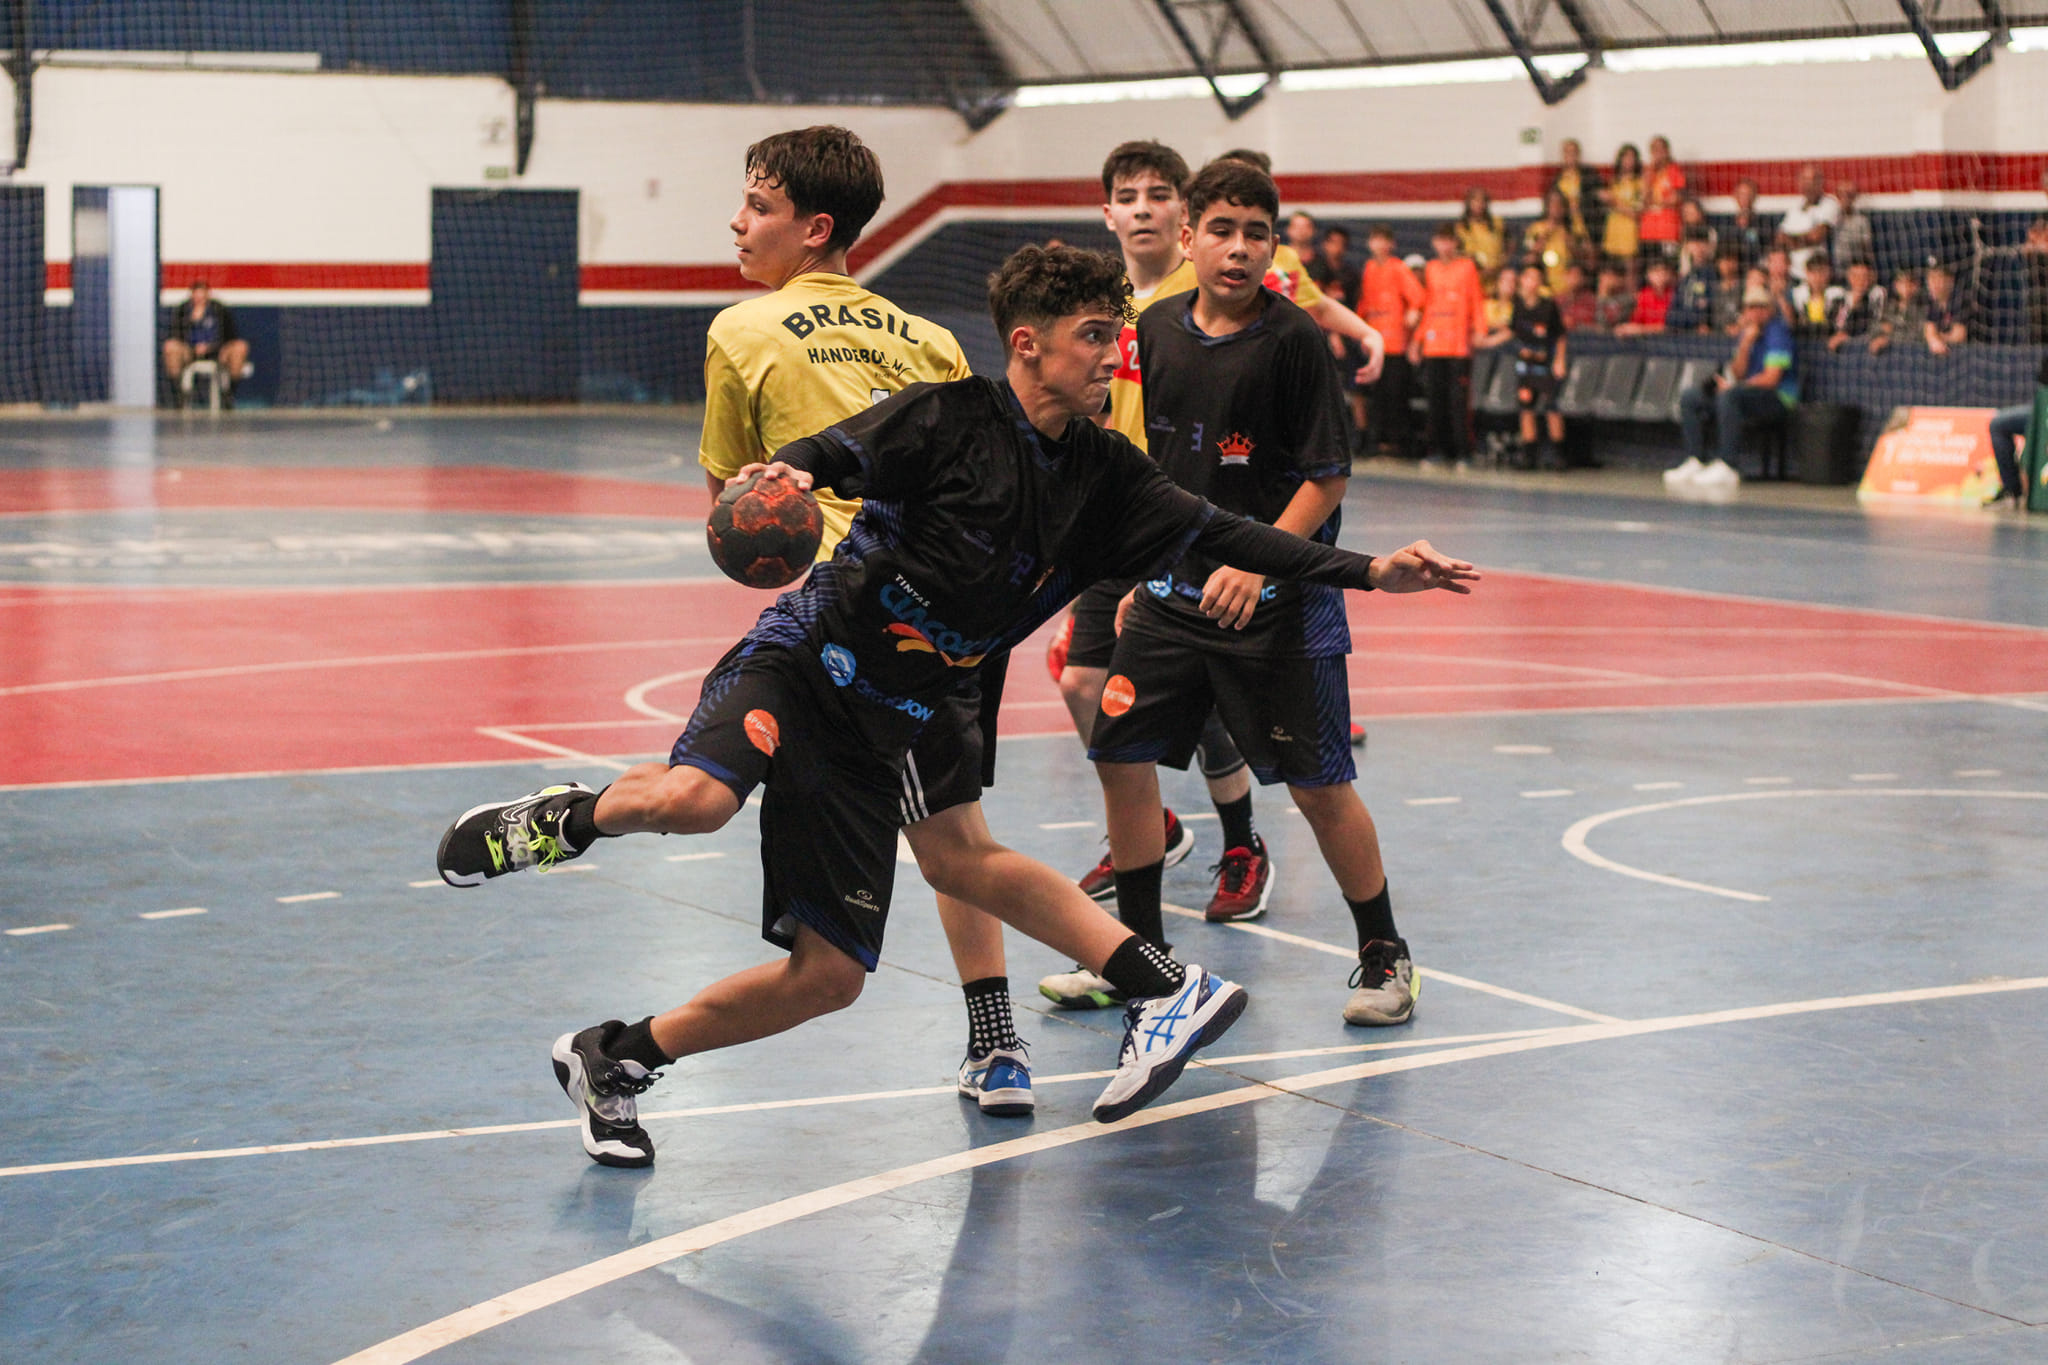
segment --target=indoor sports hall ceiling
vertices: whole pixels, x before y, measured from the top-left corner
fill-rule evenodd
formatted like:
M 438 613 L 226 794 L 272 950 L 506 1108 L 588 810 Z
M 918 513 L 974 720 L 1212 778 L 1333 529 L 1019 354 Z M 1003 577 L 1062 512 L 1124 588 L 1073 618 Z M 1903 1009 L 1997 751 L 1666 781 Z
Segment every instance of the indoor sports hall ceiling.
M 2048 23 L 2048 3 L 2038 0 L 1689 0 L 966 0 L 1018 80 L 1030 84 L 1199 74 L 1200 68 L 1172 27 L 1177 19 L 1199 51 L 1212 54 L 1215 73 L 1250 72 L 1515 55 L 1515 47 L 1493 12 L 1497 8 L 1536 52 L 1901 33 L 1911 32 L 1909 5 L 1935 30 L 1984 30 L 2001 18 L 2010 26 Z

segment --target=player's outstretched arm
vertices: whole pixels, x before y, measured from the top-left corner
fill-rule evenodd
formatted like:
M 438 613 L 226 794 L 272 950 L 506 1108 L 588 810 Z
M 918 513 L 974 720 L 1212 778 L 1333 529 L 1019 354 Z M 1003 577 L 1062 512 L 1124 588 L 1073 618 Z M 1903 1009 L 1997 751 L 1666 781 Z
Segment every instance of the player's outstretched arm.
M 1440 589 L 1461 594 L 1470 594 L 1469 583 L 1478 581 L 1481 576 L 1470 563 L 1449 558 L 1439 553 L 1426 540 L 1414 542 L 1388 555 L 1374 558 L 1370 572 L 1374 587 L 1382 591 L 1401 593 Z

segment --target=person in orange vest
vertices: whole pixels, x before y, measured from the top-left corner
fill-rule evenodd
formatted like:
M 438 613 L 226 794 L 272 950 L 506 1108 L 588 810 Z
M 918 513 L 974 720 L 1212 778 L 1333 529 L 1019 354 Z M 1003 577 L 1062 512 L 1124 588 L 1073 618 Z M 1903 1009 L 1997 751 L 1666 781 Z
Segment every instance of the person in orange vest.
M 1435 258 L 1424 265 L 1422 318 L 1408 346 L 1409 363 L 1419 366 L 1429 409 L 1429 451 L 1460 463 L 1469 458 L 1472 438 L 1470 396 L 1471 354 L 1474 342 L 1486 334 L 1485 310 L 1486 292 L 1475 263 L 1459 250 L 1456 224 L 1442 223 L 1431 234 Z
M 1396 240 L 1390 223 L 1374 223 L 1368 234 L 1369 256 L 1361 275 L 1358 306 L 1364 319 L 1386 339 L 1386 359 L 1380 380 L 1366 388 L 1369 446 L 1406 456 L 1412 439 L 1409 405 L 1414 376 L 1406 355 L 1415 328 L 1421 319 L 1425 293 L 1423 285 L 1395 251 Z

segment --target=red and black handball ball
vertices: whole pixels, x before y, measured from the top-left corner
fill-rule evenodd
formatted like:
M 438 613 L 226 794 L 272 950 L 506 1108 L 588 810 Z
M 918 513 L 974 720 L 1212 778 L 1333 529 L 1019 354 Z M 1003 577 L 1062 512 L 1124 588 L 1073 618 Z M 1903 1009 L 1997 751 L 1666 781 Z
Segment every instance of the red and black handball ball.
M 743 482 L 726 488 L 713 506 L 707 524 L 707 540 L 712 557 L 722 571 L 733 580 L 755 588 L 779 588 L 794 582 L 809 568 L 822 541 L 823 519 L 816 498 L 786 477 L 767 478 L 758 473 Z

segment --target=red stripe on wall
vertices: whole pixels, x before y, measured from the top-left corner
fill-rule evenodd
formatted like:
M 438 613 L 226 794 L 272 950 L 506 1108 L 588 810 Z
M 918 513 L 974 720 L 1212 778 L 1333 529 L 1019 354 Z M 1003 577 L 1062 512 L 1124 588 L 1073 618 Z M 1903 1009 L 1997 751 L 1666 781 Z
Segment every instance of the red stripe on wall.
M 1457 202 L 1469 188 L 1482 187 L 1497 199 L 1528 199 L 1540 195 L 1556 169 L 1548 165 L 1475 169 L 1283 174 L 1277 178 L 1284 202 L 1359 204 Z M 1831 186 L 1853 181 L 1863 193 L 1952 192 L 2025 192 L 2048 188 L 2048 154 L 1915 153 L 1889 157 L 1818 159 Z M 944 182 L 868 232 L 850 253 L 851 269 L 861 271 L 948 209 L 1089 209 L 1103 202 L 1099 181 L 1085 179 Z M 320 291 L 431 289 L 427 263 L 361 263 L 165 262 L 162 268 L 162 287 L 178 290 L 203 277 L 216 288 Z M 754 289 L 733 264 L 644 264 L 585 264 L 580 271 L 581 289 L 627 293 L 693 292 L 736 293 Z M 1730 194 L 1739 178 L 1752 177 L 1766 196 L 1795 193 L 1803 160 L 1682 162 L 1691 192 L 1710 197 Z M 72 287 L 72 264 L 54 260 L 46 265 L 46 288 L 60 290 Z

